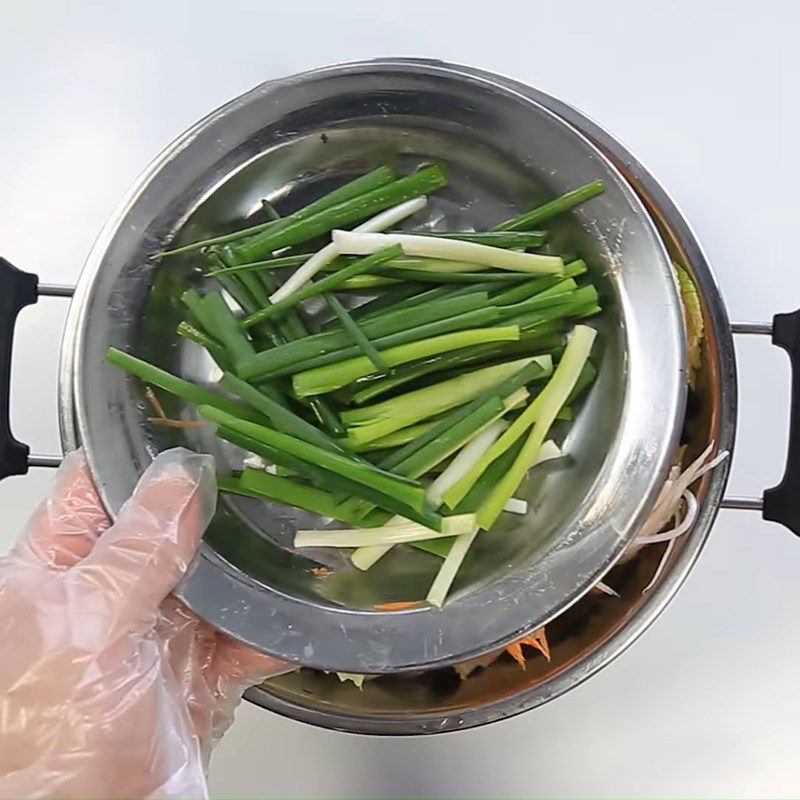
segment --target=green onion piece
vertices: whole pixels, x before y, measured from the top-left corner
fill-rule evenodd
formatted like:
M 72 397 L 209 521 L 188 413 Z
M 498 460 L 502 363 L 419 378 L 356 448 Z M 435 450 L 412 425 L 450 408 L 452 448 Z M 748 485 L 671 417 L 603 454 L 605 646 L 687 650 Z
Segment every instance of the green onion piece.
M 281 215 L 277 211 L 270 201 L 264 198 L 261 202 L 262 208 L 269 219 L 270 220 L 276 220 L 281 219 Z
M 231 373 L 225 372 L 219 384 L 221 388 L 235 395 L 268 419 L 277 430 L 323 448 L 332 452 L 346 453 L 346 449 L 341 446 L 316 427 L 252 386 Z
M 298 221 L 289 216 L 274 224 L 276 229 L 263 231 L 238 245 L 228 245 L 226 252 L 232 265 L 260 260 L 273 251 L 311 239 L 339 227 L 353 223 L 409 199 L 430 193 L 446 184 L 446 176 L 441 166 L 435 165 L 420 170 L 410 175 L 365 192 L 360 189 L 357 194 Z
M 382 421 L 393 422 L 407 416 L 413 422 L 438 414 L 468 402 L 483 393 L 499 385 L 508 378 L 517 374 L 525 367 L 534 362 L 534 358 L 524 358 L 460 374 L 456 377 L 373 405 L 345 410 L 342 414 L 342 420 L 348 427 L 372 424 Z M 552 371 L 552 362 L 543 357 L 536 360 L 538 366 L 537 375 L 542 376 Z
M 327 470 L 316 463 L 308 462 L 285 451 L 271 446 L 262 441 L 246 435 L 237 430 L 220 426 L 217 432 L 220 437 L 247 451 L 260 455 L 275 464 L 292 469 L 296 474 L 305 475 L 321 488 L 334 492 L 343 492 L 349 495 L 362 498 L 371 504 L 411 519 L 435 530 L 441 530 L 443 518 L 426 505 L 421 510 L 417 510 L 401 501 L 396 496 L 384 493 L 332 471 Z
M 223 427 L 233 430 L 288 454 L 381 492 L 394 496 L 400 501 L 417 510 L 421 510 L 425 505 L 424 491 L 401 477 L 343 454 L 334 452 L 281 432 L 237 418 L 211 406 L 200 406 L 198 410 L 201 415 Z
M 258 353 L 240 364 L 241 374 L 248 379 L 273 375 L 286 374 L 283 370 L 291 366 L 290 374 L 296 365 L 322 355 L 344 349 L 349 345 L 349 336 L 345 330 L 332 330 L 320 334 L 305 337 L 270 350 Z M 452 319 L 464 313 L 482 308 L 487 305 L 488 295 L 482 292 L 476 292 L 426 305 L 415 312 L 411 327 L 415 328 L 444 319 Z M 410 328 L 408 313 L 385 313 L 378 318 L 361 321 L 359 325 L 366 336 L 375 341 Z M 432 335 L 429 328 L 421 336 Z M 404 341 L 414 341 L 413 337 Z
M 498 311 L 493 305 L 479 309 L 401 331 L 375 339 L 373 343 L 383 351 L 390 348 L 427 339 L 431 337 L 472 328 L 482 327 L 496 323 L 498 319 Z M 342 362 L 358 355 L 360 351 L 359 346 L 351 346 L 291 365 L 271 374 L 282 376 Z M 384 370 L 377 374 L 385 374 Z
M 563 344 L 559 325 L 551 322 L 551 327 L 542 326 L 535 335 L 531 332 L 524 340 L 512 345 L 508 343 L 480 345 L 433 356 L 398 367 L 391 375 L 377 379 L 367 378 L 356 384 L 357 390 L 350 397 L 351 401 L 359 405 L 429 374 L 448 370 L 453 367 L 475 364 L 489 360 L 516 355 L 524 355 L 545 354 Z
M 416 424 L 409 425 L 376 440 L 362 445 L 358 445 L 349 437 L 345 440 L 347 444 L 348 449 L 355 453 L 379 450 L 384 450 L 401 446 L 413 440 L 430 429 L 433 425 L 437 424 L 438 420 L 437 418 Z
M 518 340 L 520 334 L 518 326 L 513 326 L 464 330 L 432 338 L 425 341 L 418 341 L 390 348 L 382 352 L 382 356 L 387 364 L 392 367 L 438 353 L 487 342 Z M 369 359 L 362 356 L 327 366 L 320 367 L 295 374 L 291 380 L 297 397 L 302 397 L 330 392 L 374 372 L 374 368 Z
M 261 415 L 234 401 L 209 389 L 178 377 L 164 370 L 112 347 L 107 351 L 107 361 L 135 376 L 146 384 L 156 386 L 194 405 L 206 405 L 247 420 L 258 422 L 264 420 Z
M 210 246 L 220 245 L 250 236 L 261 233 L 275 226 L 275 220 L 269 220 L 269 221 L 235 231 L 231 233 L 204 239 L 171 249 L 154 253 L 150 257 L 151 261 L 164 257 L 173 256 L 197 251 Z
M 442 531 L 434 531 L 422 525 L 406 520 L 393 519 L 381 527 L 366 530 L 359 528 L 344 530 L 316 530 L 298 531 L 295 540 L 295 547 L 299 549 L 309 547 L 357 547 L 361 549 L 370 549 L 374 547 L 389 548 L 396 544 L 413 543 L 428 540 L 434 540 L 454 536 L 453 531 L 467 529 L 476 530 L 475 515 L 465 515 L 461 517 L 452 516 L 444 519 Z
M 460 448 L 484 427 L 497 419 L 505 413 L 506 408 L 502 399 L 498 397 L 490 397 L 470 414 L 434 439 L 425 446 L 399 463 L 394 469 L 397 473 L 410 477 L 419 477 Z
M 338 287 L 338 291 L 368 291 L 380 287 L 398 285 L 400 279 L 396 278 L 373 274 L 362 274 L 344 280 Z
M 456 576 L 477 534 L 477 529 L 469 533 L 457 537 L 453 543 L 430 588 L 426 599 L 428 603 L 437 608 L 441 608 Z
M 382 311 L 399 307 L 406 301 L 424 292 L 424 286 L 420 284 L 407 283 L 388 288 L 373 299 L 360 305 L 351 311 L 353 318 L 362 322 L 367 318 Z
M 215 320 L 203 302 L 203 298 L 195 289 L 191 288 L 182 293 L 181 298 L 182 302 L 187 306 L 193 317 L 206 333 L 218 340 L 221 338 L 219 332 L 215 327 Z
M 461 284 L 496 283 L 503 284 L 524 282 L 529 276 L 525 273 L 436 271 L 432 268 L 423 270 L 403 268 L 389 264 L 376 271 L 379 277 L 387 277 L 391 279 L 399 279 L 424 283 L 445 284 Z
M 204 348 L 221 369 L 225 369 L 229 362 L 229 358 L 225 349 L 219 342 L 186 321 L 182 321 L 177 328 L 178 335 Z
M 365 258 L 361 259 L 338 271 L 330 274 L 315 283 L 310 283 L 284 299 L 272 304 L 261 310 L 245 318 L 241 324 L 246 328 L 251 327 L 274 316 L 284 313 L 306 299 L 331 290 L 335 288 L 348 278 L 364 272 L 399 255 L 402 251 L 399 246 L 390 246 Z
M 495 421 L 528 397 L 528 391 L 521 386 L 505 399 L 490 396 L 470 407 L 468 413 L 464 414 L 445 429 L 438 425 L 436 435 L 427 435 L 425 444 L 401 460 L 395 460 L 394 473 L 410 477 L 419 477 L 441 462 L 461 447 L 478 432 Z M 360 500 L 352 499 L 342 504 L 347 513 L 360 514 L 368 514 L 373 506 Z
M 295 537 L 294 546 L 299 549 L 311 547 L 345 547 L 382 546 L 400 544 L 452 536 L 454 532 L 464 530 L 476 530 L 476 523 L 474 515 L 449 516 L 443 520 L 442 530 L 437 531 L 407 520 L 393 519 L 382 527 L 365 530 L 361 528 L 338 530 L 323 529 L 319 530 L 299 530 Z
M 364 333 L 335 295 L 326 292 L 324 296 L 326 301 L 345 329 L 349 333 L 364 356 L 370 359 L 378 372 L 385 373 L 390 369 L 383 360 L 375 346 L 371 343 Z
M 229 267 L 225 266 L 217 268 L 207 273 L 210 277 L 217 277 L 221 275 L 232 274 L 238 274 L 243 272 L 276 270 L 287 267 L 298 266 L 305 262 L 313 253 L 303 253 L 301 254 L 283 256 Z
M 320 271 L 327 268 L 338 269 L 345 265 L 335 263 L 343 260 L 339 256 L 338 248 L 333 243 L 329 243 L 314 254 L 301 266 L 290 275 L 285 282 L 270 298 L 273 303 L 278 303 L 301 289 Z M 416 197 L 385 210 L 357 226 L 355 230 L 362 231 L 380 231 L 390 228 L 425 207 L 428 198 L 422 197 Z M 342 284 L 353 279 L 348 277 Z
M 548 234 L 544 231 L 531 231 L 517 232 L 507 231 L 469 232 L 443 232 L 425 231 L 423 232 L 414 232 L 420 235 L 438 238 L 452 239 L 503 248 L 531 248 L 538 247 L 544 244 Z
M 527 273 L 545 273 L 563 274 L 564 265 L 560 257 L 507 250 L 490 246 L 451 239 L 439 239 L 411 234 L 366 233 L 357 231 L 333 230 L 332 235 L 333 242 L 343 254 L 364 255 L 375 252 L 395 244 L 401 245 L 406 255 L 462 261 L 491 266 L 497 269 L 517 271 Z
M 221 476 L 218 477 L 218 486 L 221 490 L 245 494 L 303 509 L 323 517 L 328 517 L 348 524 L 358 524 L 357 520 L 339 512 L 332 493 L 296 481 L 289 478 L 273 475 L 262 470 L 246 468 L 239 479 L 229 478 L 221 482 Z
M 506 433 L 516 426 L 520 429 L 519 437 L 534 418 L 533 426 L 527 440 L 511 468 L 499 481 L 478 511 L 478 521 L 481 528 L 488 529 L 495 522 L 507 500 L 511 497 L 538 456 L 542 444 L 557 414 L 571 393 L 588 358 L 596 335 L 596 330 L 579 324 L 573 331 L 561 361 L 551 379 L 541 393 L 512 425 Z M 499 445 L 500 440 L 494 444 Z
M 492 462 L 481 475 L 470 490 L 451 512 L 454 513 L 476 513 L 503 475 L 507 473 L 518 456 L 525 442 L 519 440 Z
M 243 333 L 236 318 L 230 310 L 219 292 L 209 292 L 202 300 L 212 328 L 230 355 L 234 362 L 247 358 L 255 354 L 252 344 Z
M 296 225 L 343 202 L 350 200 L 394 181 L 394 176 L 389 168 L 382 166 L 343 185 L 286 217 L 225 236 L 188 246 L 192 249 L 211 245 L 218 246 L 244 239 L 248 242 L 267 235 L 276 236 L 286 229 Z
M 565 194 L 528 212 L 521 214 L 498 225 L 493 229 L 497 231 L 522 231 L 546 221 L 559 214 L 572 209 L 582 203 L 603 193 L 604 185 L 602 181 L 595 181 Z
M 383 294 L 374 300 L 361 306 L 355 315 L 361 323 L 380 316 L 385 313 L 392 313 L 427 304 L 435 300 L 450 299 L 457 294 L 458 290 L 452 292 L 450 287 L 444 286 L 428 289 L 421 285 L 419 289 L 408 296 L 398 300 L 394 295 L 405 289 L 405 284 L 384 290 Z M 461 287 L 461 290 L 471 291 L 474 287 Z

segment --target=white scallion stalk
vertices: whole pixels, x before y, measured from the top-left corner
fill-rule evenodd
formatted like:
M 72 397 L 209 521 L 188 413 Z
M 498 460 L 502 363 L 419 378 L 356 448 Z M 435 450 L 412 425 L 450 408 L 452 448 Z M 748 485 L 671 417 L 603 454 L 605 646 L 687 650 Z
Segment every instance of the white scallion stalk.
M 463 534 L 454 541 L 448 554 L 444 560 L 425 600 L 435 607 L 441 608 L 460 567 L 477 534 L 477 529 L 469 533 Z
M 560 257 L 514 251 L 466 241 L 407 234 L 364 233 L 357 230 L 353 231 L 333 230 L 332 235 L 333 242 L 342 254 L 368 255 L 395 244 L 400 244 L 405 255 L 433 258 L 487 265 L 493 268 L 539 274 L 562 274 L 565 267 Z
M 466 473 L 489 448 L 508 425 L 501 420 L 497 420 L 489 425 L 479 432 L 463 446 L 451 463 L 437 478 L 426 491 L 426 495 L 436 509 L 442 504 L 442 495 Z
M 584 325 L 577 325 L 572 332 L 559 365 L 549 382 L 534 402 L 540 406 L 537 419 L 515 462 L 493 489 L 478 512 L 478 521 L 481 528 L 488 529 L 493 525 L 507 501 L 519 485 L 527 471 L 536 460 L 550 427 L 572 391 L 589 356 L 596 334 L 596 330 Z
M 369 570 L 374 564 L 391 550 L 392 545 L 369 545 L 358 548 L 351 554 L 351 563 L 358 569 L 365 571 Z
M 351 563 L 359 569 L 367 571 L 393 547 L 390 543 L 386 545 L 372 545 L 358 548 L 351 556 Z M 503 414 L 523 404 L 529 395 L 528 389 L 521 387 L 503 400 L 504 407 Z M 437 507 L 442 504 L 439 496 L 447 487 L 441 484 L 437 487 L 437 483 L 447 471 L 446 469 L 435 482 L 428 489 L 426 493 L 427 498 Z M 494 438 L 508 425 L 495 418 L 475 434 L 480 435 L 499 422 L 502 427 L 495 433 Z M 555 449 L 556 453 L 560 455 L 560 450 L 551 442 L 547 442 Z M 480 457 L 480 453 L 471 457 L 471 462 Z M 465 463 L 461 470 L 468 469 L 469 465 Z M 457 475 L 452 479 L 457 481 Z M 395 520 L 403 518 L 394 517 Z M 469 442 L 464 447 L 469 447 Z M 491 440 L 487 446 L 491 446 Z M 452 463 L 448 469 L 452 468 Z M 549 448 L 548 453 L 552 452 Z M 392 524 L 391 520 L 388 524 Z
M 527 514 L 528 508 L 528 501 L 518 498 L 511 498 L 504 504 L 503 510 L 507 512 L 522 515 Z
M 276 290 L 269 298 L 271 302 L 275 303 L 288 297 L 301 288 L 322 269 L 333 261 L 341 252 L 335 242 L 331 242 L 315 253 L 294 272 L 281 287 Z M 427 198 L 422 196 L 401 203 L 378 214 L 355 228 L 354 231 L 369 233 L 382 231 L 392 227 L 414 213 L 424 208 L 427 202 Z
M 476 519 L 471 513 L 444 518 L 442 531 L 436 531 L 414 522 L 392 523 L 379 528 L 357 528 L 341 530 L 305 530 L 296 532 L 294 545 L 296 548 L 319 547 L 354 547 L 358 548 L 370 545 L 392 545 L 460 535 L 474 528 Z

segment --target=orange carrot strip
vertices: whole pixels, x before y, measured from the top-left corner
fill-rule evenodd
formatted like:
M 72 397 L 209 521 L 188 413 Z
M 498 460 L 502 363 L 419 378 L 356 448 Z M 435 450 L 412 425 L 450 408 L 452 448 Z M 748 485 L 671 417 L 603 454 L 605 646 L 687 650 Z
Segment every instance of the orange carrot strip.
M 145 396 L 155 412 L 158 418 L 166 420 L 167 416 L 161 404 L 152 388 L 149 386 L 145 386 Z
M 398 601 L 379 604 L 373 606 L 373 610 L 384 611 L 398 611 L 417 607 L 423 604 L 423 601 L 418 600 L 416 601 Z
M 199 420 L 175 420 L 164 417 L 153 417 L 148 418 L 148 422 L 155 425 L 159 425 L 172 428 L 194 428 L 203 426 L 207 424 L 206 422 Z

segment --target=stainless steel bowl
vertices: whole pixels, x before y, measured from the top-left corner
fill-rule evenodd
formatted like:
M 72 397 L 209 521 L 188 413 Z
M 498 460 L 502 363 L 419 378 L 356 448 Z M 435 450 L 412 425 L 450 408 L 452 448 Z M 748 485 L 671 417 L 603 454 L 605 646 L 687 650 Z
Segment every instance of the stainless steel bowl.
M 123 348 L 185 375 L 207 379 L 208 363 L 175 336 L 181 291 L 198 278 L 192 258 L 155 265 L 146 256 L 169 242 L 234 225 L 265 197 L 295 206 L 335 181 L 392 158 L 408 168 L 430 159 L 445 159 L 451 168 L 451 183 L 430 211 L 454 227 L 490 225 L 545 196 L 555 195 L 593 179 L 605 180 L 607 192 L 555 228 L 557 243 L 586 257 L 607 309 L 602 320 L 599 377 L 578 420 L 566 437 L 570 466 L 525 486 L 537 520 L 506 521 L 480 540 L 444 611 L 376 612 L 372 606 L 389 599 L 422 597 L 438 566 L 435 557 L 400 548 L 367 575 L 344 569 L 321 581 L 311 573 L 309 560 L 288 550 L 294 528 L 310 519 L 248 500 L 224 499 L 201 553 L 178 593 L 192 609 L 222 630 L 262 650 L 308 666 L 352 672 L 392 672 L 440 666 L 496 648 L 563 612 L 612 566 L 647 513 L 662 482 L 681 430 L 685 397 L 682 313 L 666 251 L 644 206 L 614 165 L 583 135 L 522 87 L 486 74 L 439 63 L 395 60 L 344 65 L 265 84 L 211 114 L 168 147 L 152 164 L 105 227 L 86 264 L 71 308 L 62 352 L 61 413 L 65 448 L 83 444 L 99 490 L 112 514 L 121 506 L 155 452 L 178 443 L 216 452 L 224 465 L 238 458 L 206 434 L 148 429 L 141 386 L 104 362 L 108 345 Z

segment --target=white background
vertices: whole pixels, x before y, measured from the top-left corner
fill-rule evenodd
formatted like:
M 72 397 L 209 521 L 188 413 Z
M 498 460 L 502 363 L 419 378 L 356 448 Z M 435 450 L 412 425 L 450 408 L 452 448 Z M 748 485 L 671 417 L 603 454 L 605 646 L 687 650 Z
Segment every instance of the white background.
M 388 54 L 439 57 L 508 74 L 574 103 L 616 133 L 663 181 L 693 222 L 719 278 L 732 318 L 760 320 L 800 305 L 800 266 L 795 252 L 800 206 L 797 10 L 793 1 L 644 3 L 639 0 L 480 3 L 406 0 L 394 3 L 309 0 L 301 2 L 15 2 L 0 0 L 0 254 L 49 282 L 73 282 L 104 218 L 151 157 L 197 118 L 261 81 L 322 64 Z M 751 513 L 722 512 L 697 569 L 668 611 L 631 650 L 593 680 L 540 710 L 490 728 L 422 740 L 369 739 L 313 729 L 246 706 L 212 762 L 211 789 L 217 796 L 282 797 L 785 796 L 800 795 L 800 622 L 800 540 Z M 739 438 L 730 490 L 752 494 L 777 481 L 783 464 L 789 380 L 786 358 L 764 340 L 739 342 L 741 401 Z M 21 316 L 17 339 L 12 412 L 14 430 L 39 453 L 58 450 L 55 398 L 57 354 L 66 301 L 45 299 Z M 40 470 L 0 485 L 0 545 L 9 545 L 52 478 Z

